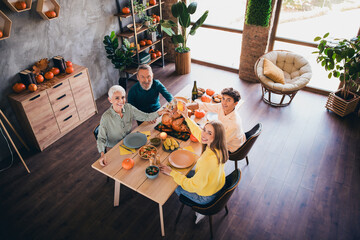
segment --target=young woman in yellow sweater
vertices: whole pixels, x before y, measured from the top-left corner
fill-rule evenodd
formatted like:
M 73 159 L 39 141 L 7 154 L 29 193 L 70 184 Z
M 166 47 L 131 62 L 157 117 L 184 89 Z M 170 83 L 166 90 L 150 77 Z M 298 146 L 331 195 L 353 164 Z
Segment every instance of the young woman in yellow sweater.
M 228 158 L 228 153 L 226 145 L 225 130 L 221 122 L 217 121 L 211 121 L 206 124 L 202 130 L 192 119 L 187 116 L 187 107 L 181 112 L 185 119 L 192 133 L 203 145 L 202 153 L 196 164 L 195 173 L 192 171 L 186 176 L 172 169 L 168 166 L 162 165 L 160 168 L 162 172 L 173 177 L 174 181 L 179 185 L 175 192 L 178 195 L 184 195 L 193 201 L 202 204 L 210 203 L 216 197 L 216 193 L 225 185 L 225 176 L 224 165 Z M 200 214 L 196 213 L 197 218 L 195 223 L 198 223 L 204 216 Z

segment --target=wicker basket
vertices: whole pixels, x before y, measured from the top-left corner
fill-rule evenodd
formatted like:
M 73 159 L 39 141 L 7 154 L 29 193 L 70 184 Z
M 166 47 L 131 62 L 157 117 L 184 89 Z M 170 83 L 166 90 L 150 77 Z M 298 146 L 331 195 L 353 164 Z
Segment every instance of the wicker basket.
M 358 95 L 352 93 L 350 93 L 354 95 L 354 97 L 353 99 L 349 101 L 345 101 L 345 100 L 337 96 L 336 93 L 340 92 L 340 90 L 334 93 L 330 93 L 325 107 L 340 116 L 343 117 L 351 113 L 355 110 L 360 99 Z

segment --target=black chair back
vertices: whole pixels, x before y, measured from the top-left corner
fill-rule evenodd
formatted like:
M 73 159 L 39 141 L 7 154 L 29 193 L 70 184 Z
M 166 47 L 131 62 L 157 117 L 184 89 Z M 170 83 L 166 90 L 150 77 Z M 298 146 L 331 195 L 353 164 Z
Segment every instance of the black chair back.
M 97 125 L 93 131 L 94 136 L 97 141 L 97 138 L 99 130 L 99 125 Z
M 229 160 L 238 161 L 244 159 L 248 154 L 258 137 L 261 133 L 262 129 L 262 124 L 260 123 L 258 123 L 249 131 L 245 133 L 247 141 L 246 139 L 246 141 L 239 149 L 234 152 L 229 154 Z
M 206 215 L 212 215 L 217 213 L 221 210 L 224 209 L 227 203 L 240 181 L 241 177 L 241 172 L 239 169 L 235 169 L 231 174 L 226 177 L 226 181 L 224 187 L 217 193 L 217 197 L 211 202 L 207 204 L 199 204 L 192 201 L 186 197 L 182 195 L 179 196 L 180 201 L 186 205 L 190 206 L 195 211 L 201 214 Z

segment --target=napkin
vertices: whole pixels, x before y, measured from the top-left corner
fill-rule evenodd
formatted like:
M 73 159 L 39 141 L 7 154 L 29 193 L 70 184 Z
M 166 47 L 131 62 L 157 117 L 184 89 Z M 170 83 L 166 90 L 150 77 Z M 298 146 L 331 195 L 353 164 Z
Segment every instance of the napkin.
M 120 151 L 120 155 L 126 155 L 131 154 L 136 152 L 136 150 L 132 148 L 125 149 L 124 147 L 120 145 L 119 147 Z M 129 149 L 132 151 L 127 150 Z
M 150 135 L 151 137 L 151 132 L 149 131 L 142 131 L 139 133 L 141 133 L 145 134 L 148 140 L 149 140 Z
M 195 152 L 192 146 L 189 145 L 189 146 L 182 148 L 185 150 L 187 150 L 191 152 L 195 153 Z

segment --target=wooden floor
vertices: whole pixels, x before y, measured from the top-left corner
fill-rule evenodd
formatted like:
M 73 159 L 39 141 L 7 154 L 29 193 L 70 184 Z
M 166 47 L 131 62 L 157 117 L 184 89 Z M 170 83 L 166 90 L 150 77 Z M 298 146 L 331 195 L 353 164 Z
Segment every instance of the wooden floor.
M 261 90 L 259 85 L 241 81 L 236 74 L 192 64 L 192 73 L 185 76 L 174 75 L 174 64 L 168 64 L 166 68 L 155 67 L 155 77 L 160 79 L 170 91 L 175 94 L 185 86 L 197 79 L 198 87 L 212 88 L 218 91 L 225 87 L 231 86 L 239 90 L 245 102 L 239 111 L 242 117 L 244 129 L 248 130 L 258 122 L 263 123 L 263 132 L 249 155 L 250 164 L 246 166 L 245 161 L 239 162 L 242 172 L 241 182 L 229 202 L 229 215 L 224 216 L 225 211 L 219 213 L 213 219 L 215 239 L 354 239 L 360 239 L 360 119 L 354 115 L 342 119 L 324 108 L 327 97 L 304 91 L 300 91 L 289 106 L 281 108 L 274 108 L 261 101 Z M 164 215 L 166 238 L 161 238 L 158 205 L 122 185 L 120 207 L 113 208 L 113 181 L 106 182 L 106 177 L 94 170 L 90 166 L 99 156 L 92 130 L 99 122 L 101 115 L 109 106 L 105 95 L 96 101 L 100 113 L 84 123 L 42 152 L 27 153 L 22 150 L 32 174 L 27 174 L 24 168 L 17 158 L 11 168 L 0 174 L 0 239 L 174 239 L 210 239 L 208 219 L 195 226 L 194 222 L 194 213 L 186 206 L 176 228 L 174 226 L 175 217 L 180 206 L 177 196 L 173 194 L 164 206 Z M 234 167 L 233 162 L 228 162 L 226 168 L 228 174 Z

